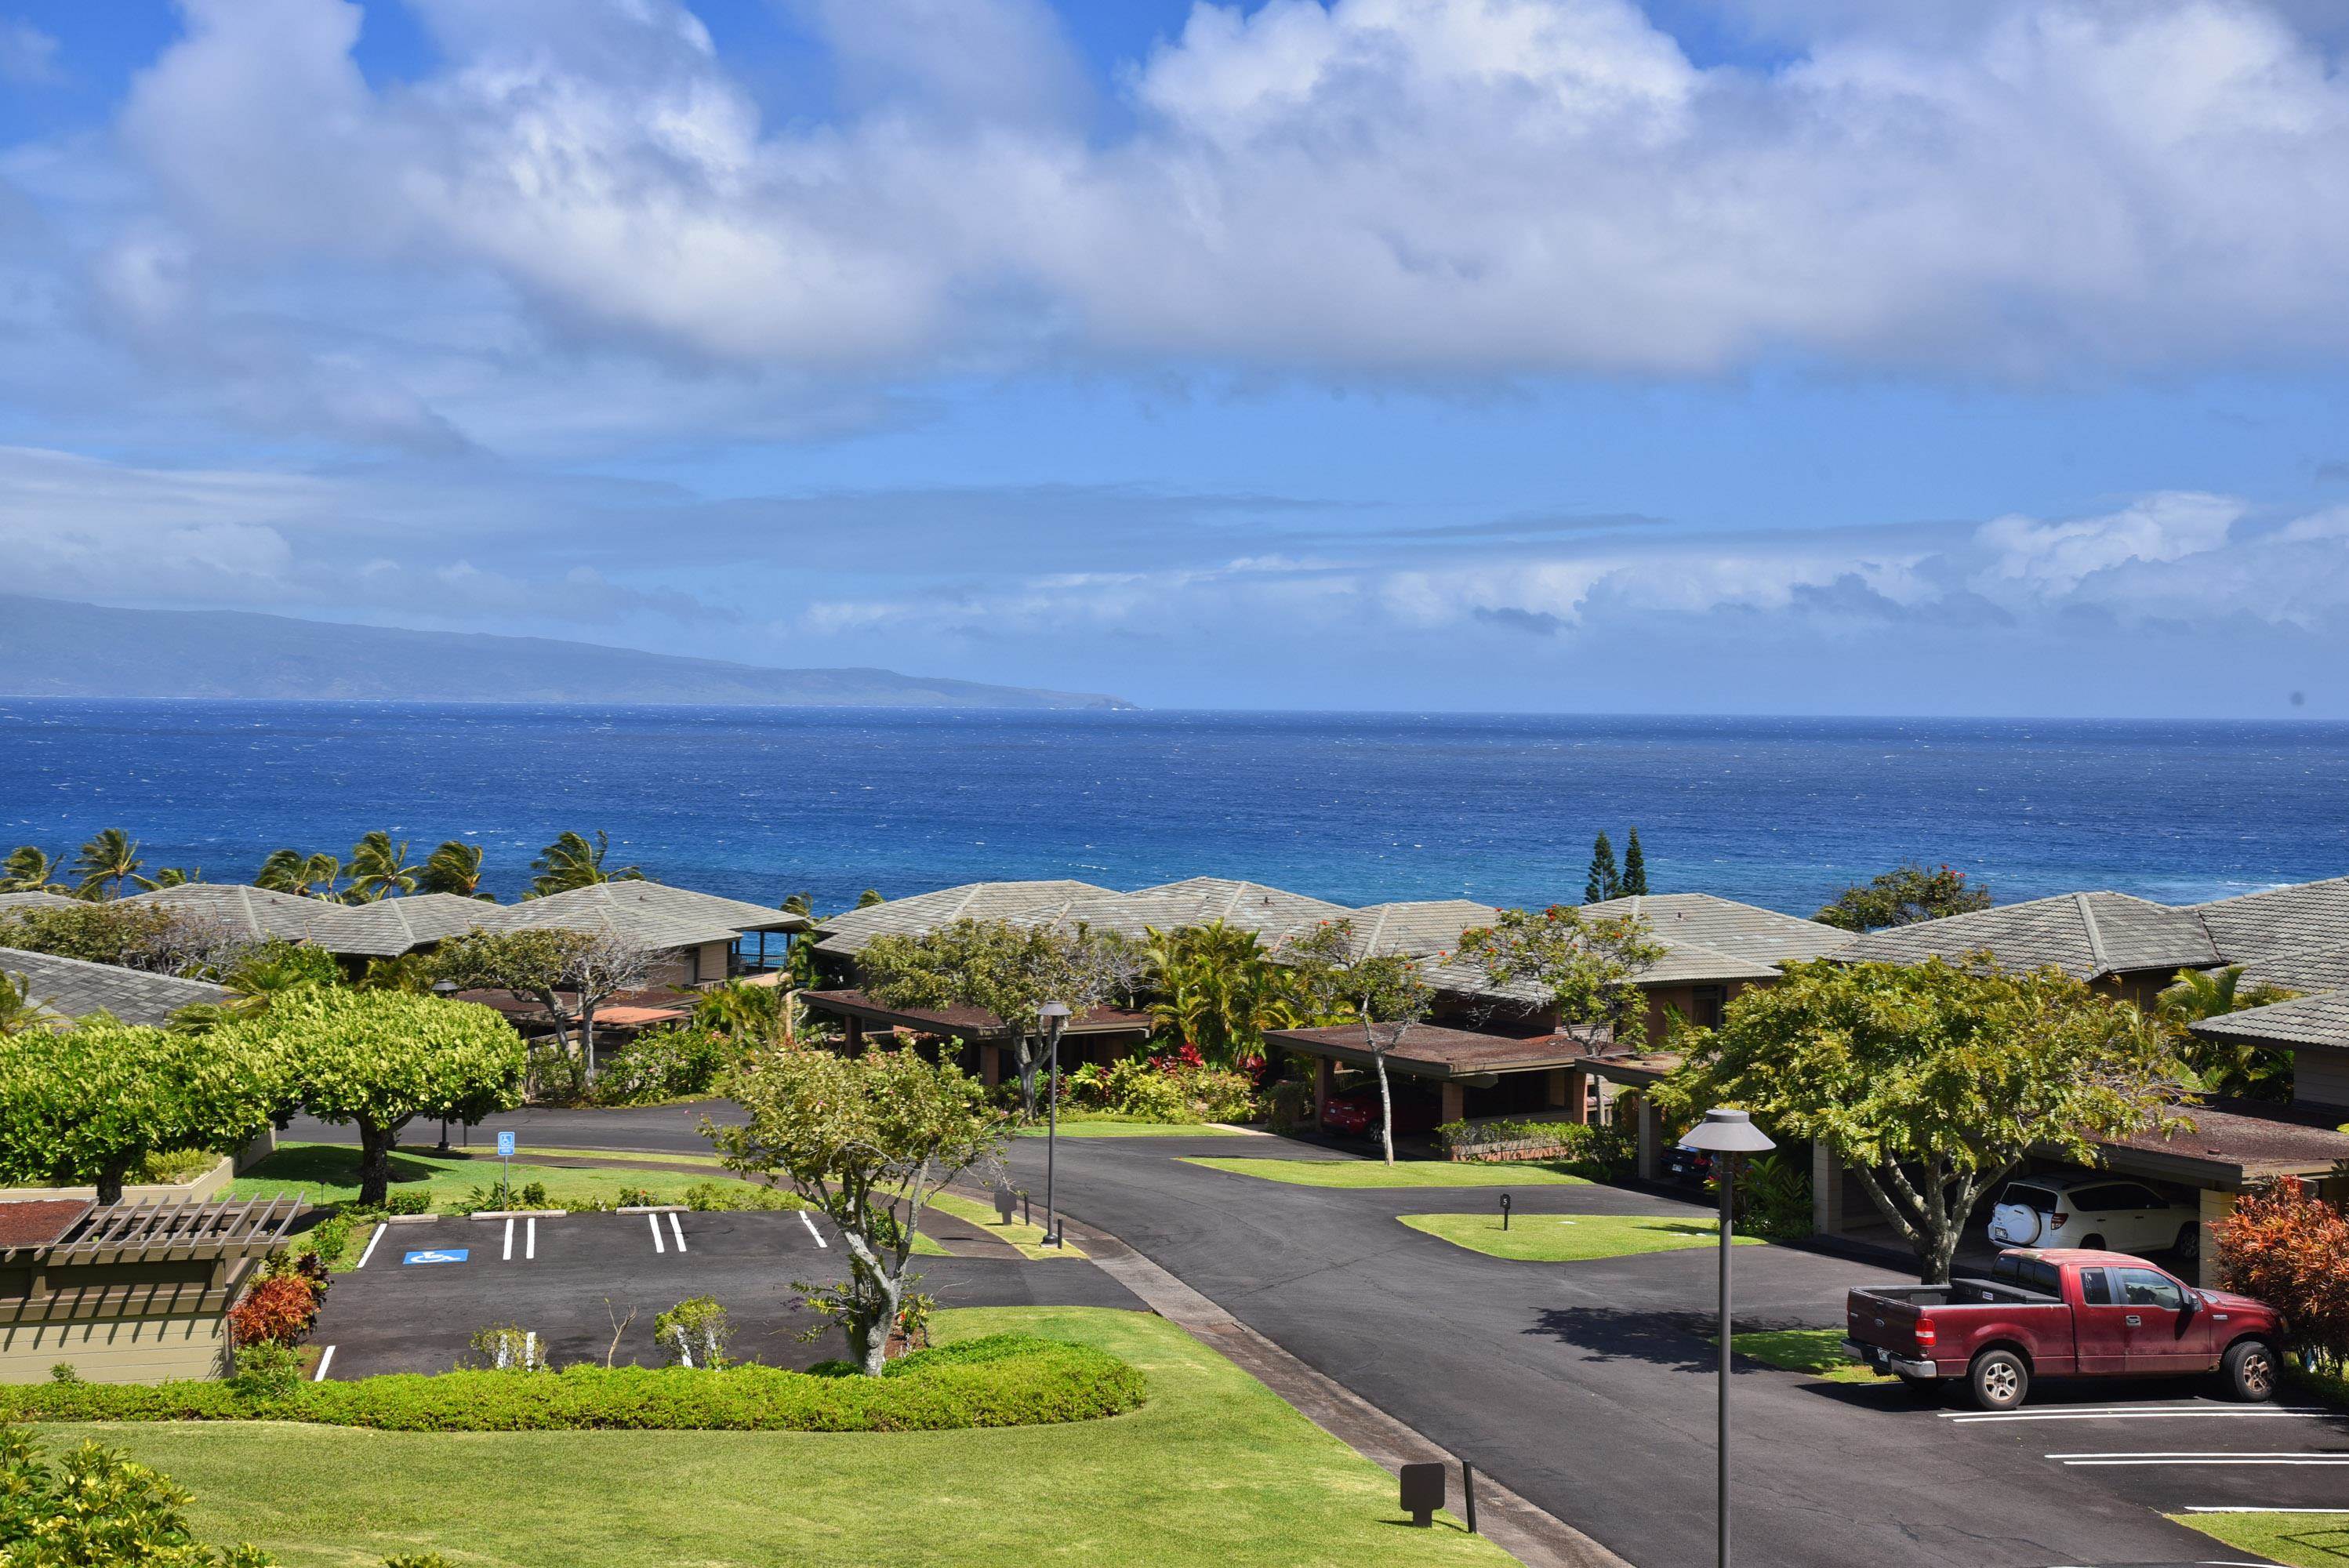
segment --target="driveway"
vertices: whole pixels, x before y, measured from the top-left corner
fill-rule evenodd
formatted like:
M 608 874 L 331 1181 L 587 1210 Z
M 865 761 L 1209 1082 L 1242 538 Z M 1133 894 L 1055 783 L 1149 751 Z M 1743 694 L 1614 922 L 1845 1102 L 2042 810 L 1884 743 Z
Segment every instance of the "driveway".
M 1514 1263 L 1468 1252 L 1395 1222 L 1399 1212 L 1491 1211 L 1495 1195 L 1477 1189 L 1363 1191 L 1296 1187 L 1183 1164 L 1184 1154 L 1343 1157 L 1271 1139 L 1066 1140 L 1060 1151 L 1059 1191 L 1069 1213 L 1113 1233 L 1262 1334 L 1643 1568 L 1691 1568 L 1713 1561 L 1714 1354 L 1709 1342 L 1716 1264 L 1710 1248 L 1568 1264 Z M 2214 1542 L 2152 1511 L 2256 1500 L 2269 1506 L 2339 1496 L 2341 1470 L 2297 1466 L 2174 1469 L 2066 1464 L 2049 1453 L 2242 1447 L 2320 1456 L 2349 1448 L 2340 1417 L 2243 1420 L 2178 1387 L 2085 1388 L 2105 1405 L 2141 1400 L 2210 1412 L 2149 1420 L 1981 1427 L 1919 1404 L 1902 1389 L 1838 1387 L 1754 1365 L 1736 1376 L 1734 1458 L 1742 1555 L 1753 1563 L 1875 1568 L 1889 1564 L 2012 1565 L 2186 1561 L 2214 1556 Z M 1742 1327 L 1839 1326 L 1846 1288 L 1908 1275 L 1801 1250 L 1772 1247 L 1738 1253 L 1739 1321 Z M 1513 1191 L 1516 1212 L 1706 1213 L 1702 1207 L 1619 1188 L 1529 1187 Z M 1024 1140 L 1012 1154 L 1019 1179 L 1040 1191 L 1043 1150 Z

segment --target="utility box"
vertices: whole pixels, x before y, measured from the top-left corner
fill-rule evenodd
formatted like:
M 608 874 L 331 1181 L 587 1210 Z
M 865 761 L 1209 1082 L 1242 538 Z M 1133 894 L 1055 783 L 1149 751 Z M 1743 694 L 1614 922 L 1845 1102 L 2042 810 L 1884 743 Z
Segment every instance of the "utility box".
M 1400 1498 L 1402 1510 L 1412 1516 L 1412 1522 L 1418 1527 L 1432 1527 L 1433 1513 L 1444 1505 L 1446 1486 L 1446 1466 L 1440 1462 L 1404 1463 L 1400 1471 Z

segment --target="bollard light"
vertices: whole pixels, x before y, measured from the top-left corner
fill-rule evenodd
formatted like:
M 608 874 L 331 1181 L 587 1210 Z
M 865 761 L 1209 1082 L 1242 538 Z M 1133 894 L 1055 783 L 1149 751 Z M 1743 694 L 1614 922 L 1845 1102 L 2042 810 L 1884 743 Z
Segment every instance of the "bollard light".
M 1737 1154 L 1774 1150 L 1775 1142 L 1753 1125 L 1749 1114 L 1743 1109 L 1719 1108 L 1706 1111 L 1704 1121 L 1678 1140 L 1682 1148 L 1711 1153 L 1719 1193 L 1719 1382 L 1717 1402 L 1717 1568 L 1731 1568 L 1730 1446 L 1730 1391 L 1732 1363 L 1732 1280 L 1733 1162 Z

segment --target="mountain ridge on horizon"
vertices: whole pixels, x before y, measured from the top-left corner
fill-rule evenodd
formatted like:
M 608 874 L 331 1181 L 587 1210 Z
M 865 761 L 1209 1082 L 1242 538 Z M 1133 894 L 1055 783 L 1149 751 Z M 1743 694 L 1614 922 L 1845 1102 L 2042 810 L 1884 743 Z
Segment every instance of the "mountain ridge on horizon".
M 1138 706 L 1117 696 L 901 674 L 872 666 L 781 668 L 545 637 L 372 626 L 234 610 L 132 610 L 51 598 L 0 593 L 0 696 L 41 697 L 622 703 L 752 707 L 896 707 L 1131 710 Z

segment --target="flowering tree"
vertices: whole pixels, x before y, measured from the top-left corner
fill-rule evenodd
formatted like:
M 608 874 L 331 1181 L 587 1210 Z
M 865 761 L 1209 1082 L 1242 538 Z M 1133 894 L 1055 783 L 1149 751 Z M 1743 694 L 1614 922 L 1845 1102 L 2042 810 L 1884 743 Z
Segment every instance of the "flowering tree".
M 951 1064 L 933 1066 L 910 1050 L 871 1050 L 854 1059 L 823 1051 L 785 1047 L 768 1052 L 735 1078 L 735 1097 L 749 1116 L 743 1125 L 719 1127 L 705 1118 L 700 1125 L 728 1166 L 746 1175 L 780 1178 L 838 1226 L 852 1274 L 825 1285 L 797 1284 L 807 1305 L 842 1325 L 852 1359 L 868 1377 L 883 1370 L 888 1332 L 905 1300 L 906 1271 L 922 1212 L 936 1190 L 957 1174 L 1000 1153 L 1005 1137 L 1003 1119 L 988 1107 L 983 1088 Z
M 1458 948 L 1460 957 L 1482 964 L 1489 981 L 1498 987 L 1526 983 L 1548 992 L 1558 1027 L 1603 1025 L 1610 1027 L 1617 1044 L 1636 1047 L 1646 1038 L 1645 998 L 1637 983 L 1639 975 L 1663 955 L 1666 949 L 1651 938 L 1644 922 L 1630 917 L 1589 918 L 1572 906 L 1554 905 L 1537 913 L 1518 909 L 1502 911 L 1493 925 L 1464 932 Z

